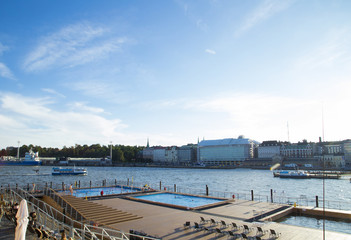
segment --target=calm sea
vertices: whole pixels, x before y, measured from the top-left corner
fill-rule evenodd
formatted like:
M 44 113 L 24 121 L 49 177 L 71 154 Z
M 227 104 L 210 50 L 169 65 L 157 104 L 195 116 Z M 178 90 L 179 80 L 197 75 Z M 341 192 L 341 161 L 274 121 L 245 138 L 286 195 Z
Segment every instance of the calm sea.
M 20 186 L 26 186 L 34 182 L 38 184 L 52 183 L 57 186 L 63 182 L 68 185 L 80 181 L 82 186 L 88 186 L 91 180 L 93 186 L 101 186 L 103 180 L 106 180 L 108 184 L 113 184 L 116 179 L 118 183 L 122 182 L 126 183 L 129 178 L 129 184 L 134 184 L 134 186 L 147 184 L 155 188 L 159 188 L 160 180 L 162 183 L 162 187 L 167 186 L 173 191 L 175 183 L 179 191 L 187 191 L 195 193 L 205 192 L 207 184 L 210 194 L 221 196 L 223 191 L 226 193 L 225 197 L 236 195 L 251 197 L 251 190 L 253 190 L 255 196 L 255 200 L 259 198 L 262 202 L 270 198 L 270 191 L 273 190 L 275 200 L 291 198 L 308 199 L 313 202 L 305 205 L 312 205 L 317 195 L 321 201 L 323 194 L 323 179 L 286 179 L 274 178 L 272 172 L 268 170 L 236 169 L 195 169 L 161 168 L 121 167 L 87 167 L 88 172 L 88 176 L 52 176 L 51 171 L 52 167 L 48 166 L 33 167 L 29 166 L 0 166 L 0 184 L 5 185 L 10 184 L 14 186 L 17 182 Z M 346 203 L 351 210 L 351 184 L 348 176 L 343 179 L 325 179 L 325 200 L 332 201 Z M 47 174 L 44 176 L 35 174 L 35 169 L 39 169 L 39 174 Z

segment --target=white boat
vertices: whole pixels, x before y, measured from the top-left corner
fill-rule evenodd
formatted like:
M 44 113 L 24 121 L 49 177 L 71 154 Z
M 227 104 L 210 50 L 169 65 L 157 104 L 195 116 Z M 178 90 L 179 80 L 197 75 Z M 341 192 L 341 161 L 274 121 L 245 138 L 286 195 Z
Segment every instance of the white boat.
M 283 170 L 279 171 L 273 172 L 274 177 L 287 178 L 302 178 L 300 179 L 306 178 L 310 178 L 310 174 L 306 171 L 300 170 L 292 170 L 290 171 Z
M 71 168 L 55 167 L 53 168 L 52 169 L 52 175 L 87 175 L 87 170 L 84 168 L 75 168 L 77 167 Z

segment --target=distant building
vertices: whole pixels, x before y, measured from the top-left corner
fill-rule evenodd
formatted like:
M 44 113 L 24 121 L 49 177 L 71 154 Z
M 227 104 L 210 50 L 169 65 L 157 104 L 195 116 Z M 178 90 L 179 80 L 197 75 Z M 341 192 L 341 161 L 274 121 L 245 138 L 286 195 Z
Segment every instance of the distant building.
M 164 162 L 166 161 L 165 156 L 166 152 L 166 148 L 164 147 L 153 147 L 153 161 L 156 162 Z
M 345 168 L 347 169 L 351 169 L 351 139 L 348 139 L 343 141 L 343 149 L 345 164 Z
M 171 146 L 173 147 L 167 147 L 165 150 L 165 162 L 173 164 L 177 164 L 178 162 L 178 156 L 177 147 L 175 146 Z
M 190 144 L 182 146 L 178 149 L 178 163 L 182 165 L 191 164 L 195 163 L 196 161 L 197 145 L 193 144 Z
M 258 147 L 258 158 L 272 159 L 274 156 L 278 155 L 278 156 L 280 155 L 281 147 L 282 144 L 280 142 L 274 141 L 263 141 Z
M 247 159 L 254 158 L 254 149 L 258 146 L 259 142 L 240 136 L 238 139 L 231 138 L 215 140 L 205 140 L 201 141 L 198 145 L 198 161 L 200 164 L 211 165 L 235 165 L 240 164 Z
M 312 144 L 308 143 L 306 142 L 308 141 L 303 141 L 302 143 L 290 144 L 283 144 L 281 147 L 281 156 L 288 158 L 309 158 L 313 157 L 313 148 Z

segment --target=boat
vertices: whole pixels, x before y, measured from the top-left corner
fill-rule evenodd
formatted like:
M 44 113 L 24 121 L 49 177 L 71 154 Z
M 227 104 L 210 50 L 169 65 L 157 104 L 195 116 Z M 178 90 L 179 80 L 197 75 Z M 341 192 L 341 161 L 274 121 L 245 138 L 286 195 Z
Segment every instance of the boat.
M 25 157 L 24 160 L 16 159 L 10 159 L 6 160 L 4 159 L 0 160 L 0 165 L 17 165 L 28 166 L 32 166 L 41 165 L 41 162 L 39 156 L 39 152 L 34 152 L 31 147 L 30 151 L 25 153 Z
M 52 169 L 52 175 L 87 175 L 87 170 L 84 168 L 75 168 L 77 167 L 71 168 L 55 167 L 53 168 Z
M 280 170 L 282 171 L 277 171 L 273 172 L 274 177 L 287 178 L 295 178 L 304 179 L 309 178 L 311 177 L 309 173 L 307 171 L 299 170 L 290 170 L 292 171 Z

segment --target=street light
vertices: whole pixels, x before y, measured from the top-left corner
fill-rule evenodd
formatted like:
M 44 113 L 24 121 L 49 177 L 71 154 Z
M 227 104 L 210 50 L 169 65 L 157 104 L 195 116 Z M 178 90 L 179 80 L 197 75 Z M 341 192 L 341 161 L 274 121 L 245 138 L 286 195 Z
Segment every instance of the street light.
M 18 145 L 17 154 L 17 159 L 20 160 L 19 156 L 20 152 L 19 154 L 20 150 L 20 141 L 18 141 Z
M 112 141 L 110 141 L 110 158 L 112 162 Z

